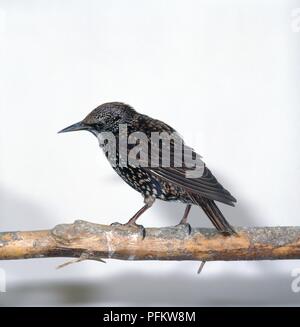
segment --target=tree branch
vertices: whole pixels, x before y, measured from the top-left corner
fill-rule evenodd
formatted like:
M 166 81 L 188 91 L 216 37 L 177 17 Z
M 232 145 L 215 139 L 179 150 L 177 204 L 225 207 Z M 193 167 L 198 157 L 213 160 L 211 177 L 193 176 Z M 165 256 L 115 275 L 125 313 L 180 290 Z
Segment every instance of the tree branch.
M 127 226 L 109 226 L 96 224 L 83 221 L 76 221 L 72 224 L 57 225 L 52 230 L 16 232 L 6 232 L 0 233 L 0 260 L 51 257 L 77 257 L 79 261 L 89 259 L 101 261 L 101 258 L 111 258 L 127 260 L 201 260 L 205 261 L 224 260 L 300 259 L 300 227 L 237 228 L 238 236 L 225 237 L 213 229 L 192 229 L 191 235 L 184 226 L 146 229 L 146 235 L 144 239 L 141 232 L 138 228 Z
M 52 257 L 77 257 L 79 261 L 88 259 L 97 260 L 104 258 L 110 258 L 128 260 L 200 260 L 204 261 L 225 260 L 251 260 L 300 259 L 300 227 L 270 227 L 236 228 L 238 236 L 223 236 L 213 229 L 202 228 L 192 229 L 191 235 L 184 226 L 157 228 L 147 228 L 145 239 L 139 229 L 132 226 L 107 226 L 79 220 L 71 224 L 58 225 L 50 230 L 15 232 L 0 232 L 0 260 Z

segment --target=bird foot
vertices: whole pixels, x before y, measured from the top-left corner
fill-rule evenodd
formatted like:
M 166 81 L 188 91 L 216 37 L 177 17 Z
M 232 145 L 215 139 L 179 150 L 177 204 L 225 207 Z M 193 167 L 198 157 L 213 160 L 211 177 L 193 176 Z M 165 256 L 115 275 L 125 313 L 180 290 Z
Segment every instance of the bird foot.
M 190 224 L 189 223 L 185 223 L 181 222 L 179 224 L 175 225 L 175 227 L 184 229 L 186 230 L 188 235 L 190 235 L 192 231 L 192 228 Z
M 111 226 L 122 226 L 124 225 L 118 222 L 114 222 L 109 225 Z
M 111 226 L 128 227 L 133 228 L 135 231 L 136 229 L 141 236 L 143 240 L 144 239 L 146 235 L 146 231 L 143 225 L 136 224 L 135 222 L 131 223 L 132 222 L 128 223 L 122 224 L 118 222 L 115 222 L 111 224 Z
M 143 225 L 138 224 L 134 223 L 127 223 L 123 225 L 126 226 L 133 227 L 133 228 L 138 230 L 142 238 L 143 239 L 144 239 L 146 235 L 146 231 Z

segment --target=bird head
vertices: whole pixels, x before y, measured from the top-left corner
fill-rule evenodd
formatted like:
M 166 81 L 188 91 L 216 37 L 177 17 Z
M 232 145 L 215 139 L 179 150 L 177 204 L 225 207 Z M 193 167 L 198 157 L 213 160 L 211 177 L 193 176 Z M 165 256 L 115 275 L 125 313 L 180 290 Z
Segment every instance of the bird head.
M 71 125 L 65 128 L 57 133 L 63 133 L 67 132 L 85 130 L 90 132 L 96 136 L 103 132 L 117 132 L 120 124 L 129 124 L 133 116 L 136 112 L 133 108 L 126 104 L 118 102 L 109 102 L 101 105 L 96 108 L 91 112 L 81 121 L 77 123 Z

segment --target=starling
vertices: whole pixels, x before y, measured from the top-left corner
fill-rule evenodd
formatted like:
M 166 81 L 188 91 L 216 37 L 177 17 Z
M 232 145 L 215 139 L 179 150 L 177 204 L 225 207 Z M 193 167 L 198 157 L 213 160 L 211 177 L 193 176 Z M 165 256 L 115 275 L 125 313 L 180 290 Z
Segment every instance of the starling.
M 172 127 L 161 121 L 139 113 L 130 106 L 120 102 L 111 102 L 100 105 L 89 114 L 81 121 L 62 130 L 58 133 L 84 130 L 89 131 L 97 137 L 102 148 L 117 174 L 128 184 L 137 191 L 141 193 L 144 199 L 144 205 L 125 225 L 141 226 L 136 224 L 137 220 L 147 209 L 151 207 L 156 199 L 167 201 L 179 201 L 187 205 L 180 223 L 190 227 L 187 221 L 188 215 L 192 205 L 200 206 L 219 232 L 225 235 L 230 235 L 235 233 L 234 229 L 229 224 L 215 203 L 217 201 L 233 206 L 236 200 L 216 179 L 203 162 L 201 175 L 192 178 L 186 177 L 192 170 L 190 163 L 197 157 L 201 157 L 193 149 L 186 146 L 183 140 Z M 182 147 L 176 148 L 174 140 L 170 141 L 167 147 L 170 156 L 169 165 L 163 164 L 163 148 L 167 143 L 164 138 L 153 143 L 152 136 L 162 133 L 169 135 L 177 134 L 177 140 L 182 141 Z M 128 136 L 125 151 L 121 150 L 120 140 L 124 132 L 124 127 L 121 132 L 121 126 L 126 126 L 126 132 Z M 135 146 L 139 146 L 135 154 L 139 164 L 129 162 L 132 157 L 131 153 Z M 190 162 L 183 159 L 184 149 L 188 149 L 192 153 Z M 103 136 L 112 135 L 116 142 L 111 142 L 107 139 L 103 140 Z M 138 138 L 136 133 L 142 134 L 144 138 Z M 156 161 L 155 165 L 150 164 Z

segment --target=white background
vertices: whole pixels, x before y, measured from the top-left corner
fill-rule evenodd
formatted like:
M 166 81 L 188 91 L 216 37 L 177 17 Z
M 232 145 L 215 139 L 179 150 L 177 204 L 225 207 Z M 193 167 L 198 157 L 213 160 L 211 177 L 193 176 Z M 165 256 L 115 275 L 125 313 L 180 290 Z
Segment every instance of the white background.
M 187 142 L 197 150 L 220 181 L 239 201 L 235 208 L 219 205 L 232 225 L 299 225 L 300 202 L 299 197 L 300 165 L 299 144 L 300 21 L 296 17 L 300 2 L 283 0 L 203 1 L 139 1 L 128 0 L 96 1 L 34 1 L 0 0 L 0 227 L 0 231 L 42 229 L 79 218 L 107 224 L 117 220 L 124 222 L 142 205 L 142 198 L 115 174 L 99 149 L 95 137 L 85 132 L 57 135 L 57 131 L 80 120 L 95 107 L 106 101 L 125 101 L 144 113 L 167 122 L 184 135 Z M 258 305 L 299 305 L 300 293 L 291 292 L 292 270 L 300 267 L 300 261 L 256 262 L 208 262 L 200 276 L 196 274 L 199 262 L 135 262 L 110 260 L 105 264 L 88 261 L 55 270 L 66 258 L 0 262 L 0 267 L 6 271 L 7 293 L 0 293 L 0 305 Z M 139 221 L 145 226 L 164 226 L 177 224 L 184 210 L 184 205 L 158 201 Z M 201 210 L 196 207 L 191 212 L 191 225 L 196 226 L 211 226 Z

